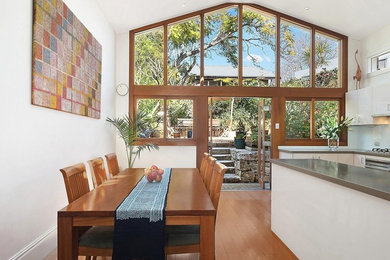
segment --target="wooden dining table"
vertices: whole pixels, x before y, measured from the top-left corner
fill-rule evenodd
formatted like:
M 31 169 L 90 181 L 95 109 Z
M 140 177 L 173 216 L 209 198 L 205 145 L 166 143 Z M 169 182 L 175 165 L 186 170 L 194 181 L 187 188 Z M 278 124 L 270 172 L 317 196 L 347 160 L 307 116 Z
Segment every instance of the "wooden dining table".
M 77 228 L 85 226 L 113 226 L 114 222 L 115 210 L 138 183 L 143 174 L 143 169 L 137 168 L 123 170 L 120 174 L 110 179 L 106 182 L 68 205 L 59 211 L 57 216 L 58 224 L 58 260 L 77 259 L 78 237 Z M 194 168 L 172 168 L 171 179 L 167 196 L 167 202 L 165 210 L 166 218 L 166 225 L 200 225 L 200 259 L 214 259 L 215 251 L 215 236 L 214 230 L 216 211 L 199 173 L 198 169 Z

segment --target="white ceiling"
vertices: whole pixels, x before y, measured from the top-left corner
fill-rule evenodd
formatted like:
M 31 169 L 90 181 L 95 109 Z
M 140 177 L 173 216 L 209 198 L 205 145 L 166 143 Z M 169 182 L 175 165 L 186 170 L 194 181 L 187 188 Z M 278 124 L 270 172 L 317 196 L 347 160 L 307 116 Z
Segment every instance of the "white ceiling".
M 346 35 L 358 40 L 383 27 L 390 24 L 390 0 L 252 0 L 242 1 L 194 0 L 97 0 L 106 17 L 117 33 L 122 33 L 146 25 L 163 20 L 223 3 L 230 2 L 248 2 L 258 4 L 312 23 Z M 309 10 L 304 9 L 309 6 Z

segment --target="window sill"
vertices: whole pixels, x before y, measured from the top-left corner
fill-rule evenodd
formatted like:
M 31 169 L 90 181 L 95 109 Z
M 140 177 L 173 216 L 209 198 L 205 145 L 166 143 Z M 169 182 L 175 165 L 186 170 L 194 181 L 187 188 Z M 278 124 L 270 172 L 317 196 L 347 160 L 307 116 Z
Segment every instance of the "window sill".
M 379 70 L 372 72 L 367 73 L 367 78 L 372 78 L 380 75 L 385 74 L 390 72 L 390 67 L 388 68 L 384 68 L 386 69 Z
M 155 144 L 159 146 L 196 146 L 196 140 L 192 139 L 138 139 L 135 143 L 135 145 L 140 145 L 148 143 L 151 143 Z

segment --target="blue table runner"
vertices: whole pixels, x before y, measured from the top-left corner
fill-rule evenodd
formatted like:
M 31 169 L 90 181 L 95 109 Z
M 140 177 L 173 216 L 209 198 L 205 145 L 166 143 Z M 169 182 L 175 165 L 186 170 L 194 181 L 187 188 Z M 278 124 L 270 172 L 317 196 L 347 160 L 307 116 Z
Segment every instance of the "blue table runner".
M 171 168 L 165 168 L 163 177 L 160 183 L 155 182 L 149 183 L 144 175 L 131 192 L 116 209 L 115 216 L 114 237 L 113 260 L 126 260 L 136 258 L 158 260 L 165 259 L 164 248 L 165 209 L 166 203 L 166 197 L 169 185 L 171 172 Z

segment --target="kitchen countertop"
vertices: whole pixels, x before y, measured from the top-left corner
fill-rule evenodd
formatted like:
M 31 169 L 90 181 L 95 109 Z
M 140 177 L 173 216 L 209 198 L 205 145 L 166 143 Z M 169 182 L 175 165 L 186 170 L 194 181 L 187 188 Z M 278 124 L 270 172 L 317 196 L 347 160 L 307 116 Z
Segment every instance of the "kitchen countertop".
M 336 150 L 330 150 L 327 146 L 311 147 L 290 147 L 284 146 L 282 147 L 278 147 L 279 151 L 293 153 L 347 153 L 358 154 L 376 156 L 390 158 L 390 153 L 383 153 L 373 152 L 369 150 L 357 149 L 350 148 L 344 147 L 340 147 Z
M 331 182 L 380 198 L 390 201 L 390 173 L 385 171 L 363 168 L 350 165 L 317 159 L 271 159 L 271 163 L 278 165 Z

